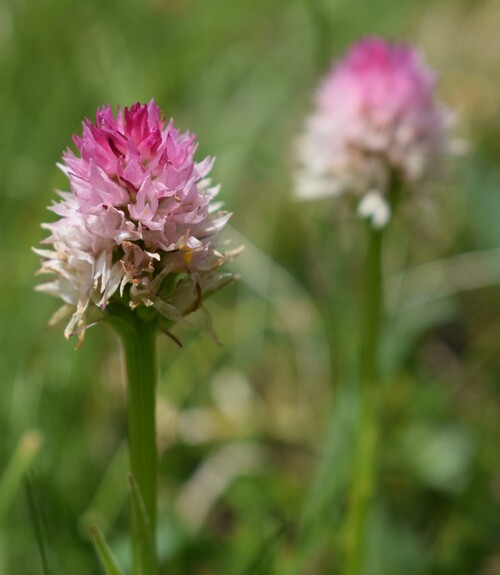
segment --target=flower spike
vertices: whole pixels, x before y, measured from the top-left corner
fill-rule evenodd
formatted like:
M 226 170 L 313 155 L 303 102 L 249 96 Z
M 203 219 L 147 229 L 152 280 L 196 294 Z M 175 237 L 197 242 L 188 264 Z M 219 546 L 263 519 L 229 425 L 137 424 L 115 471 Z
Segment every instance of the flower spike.
M 390 218 L 400 190 L 416 191 L 437 172 L 444 158 L 455 153 L 456 145 L 448 136 L 454 121 L 451 112 L 437 100 L 434 93 L 435 77 L 414 48 L 404 44 L 394 44 L 379 38 L 369 38 L 356 43 L 341 61 L 333 67 L 321 84 L 316 96 L 316 106 L 297 145 L 297 158 L 300 166 L 295 179 L 296 196 L 301 199 L 318 199 L 336 196 L 350 197 L 357 205 L 358 215 L 369 220 L 375 228 L 383 228 Z
M 152 308 L 171 321 L 188 325 L 183 316 L 200 307 L 208 285 L 210 292 L 227 283 L 227 274 L 221 275 L 218 270 L 229 257 L 215 249 L 218 237 L 231 214 L 220 210 L 220 204 L 213 201 L 219 190 L 207 177 L 213 165 L 212 157 L 195 162 L 196 135 L 177 130 L 171 120 L 167 123 L 156 103 L 152 100 L 147 104 L 137 103 L 114 114 L 109 105 L 97 110 L 95 124 L 85 118 L 81 137 L 73 135 L 76 152 L 66 149 L 59 167 L 69 180 L 70 192 L 59 192 L 60 200 L 48 208 L 60 218 L 42 226 L 51 233 L 42 243 L 50 245 L 52 249 L 34 249 L 42 258 L 41 272 L 55 276 L 48 282 L 38 285 L 38 289 L 61 298 L 65 304 L 60 313 L 55 314 L 51 323 L 67 315 L 71 315 L 65 331 L 66 338 L 78 333 L 82 339 L 85 329 L 95 320 L 91 316 L 102 315 L 110 302 L 121 302 L 133 309 L 143 306 Z

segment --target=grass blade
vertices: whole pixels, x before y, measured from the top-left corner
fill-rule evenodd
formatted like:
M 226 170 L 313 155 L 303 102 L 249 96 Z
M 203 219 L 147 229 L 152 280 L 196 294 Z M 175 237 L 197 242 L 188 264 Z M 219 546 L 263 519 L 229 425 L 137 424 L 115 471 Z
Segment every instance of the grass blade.
M 24 475 L 28 470 L 33 460 L 42 446 L 43 442 L 43 438 L 40 432 L 36 430 L 28 430 L 20 439 L 7 465 L 0 478 L 0 525 L 2 524 L 8 511 L 10 505 L 15 498 L 15 496 Z
M 274 550 L 285 534 L 287 530 L 286 524 L 281 524 L 267 540 L 259 551 L 254 557 L 250 563 L 243 571 L 241 575 L 257 575 L 271 572 L 270 564 L 273 558 Z
M 95 549 L 106 575 L 123 575 L 123 573 L 111 550 L 107 544 L 101 531 L 95 525 L 90 528 L 90 536 Z
M 39 501 L 36 495 L 36 491 L 34 481 L 32 477 L 27 476 L 25 480 L 25 484 L 29 507 L 41 558 L 43 575 L 51 575 L 49 564 L 44 532 L 44 523 L 40 506 Z

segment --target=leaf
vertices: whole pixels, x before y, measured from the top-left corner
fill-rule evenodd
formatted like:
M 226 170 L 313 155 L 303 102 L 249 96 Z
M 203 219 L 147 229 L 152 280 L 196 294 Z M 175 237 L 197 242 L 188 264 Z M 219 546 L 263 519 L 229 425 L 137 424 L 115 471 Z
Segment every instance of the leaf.
M 129 482 L 132 498 L 132 506 L 134 521 L 134 535 L 140 543 L 142 571 L 145 575 L 152 575 L 157 572 L 156 563 L 155 542 L 151 527 L 151 524 L 138 483 L 133 475 L 129 474 Z
M 123 573 L 111 550 L 107 544 L 102 533 L 95 525 L 90 528 L 90 536 L 95 549 L 106 575 L 123 575 Z

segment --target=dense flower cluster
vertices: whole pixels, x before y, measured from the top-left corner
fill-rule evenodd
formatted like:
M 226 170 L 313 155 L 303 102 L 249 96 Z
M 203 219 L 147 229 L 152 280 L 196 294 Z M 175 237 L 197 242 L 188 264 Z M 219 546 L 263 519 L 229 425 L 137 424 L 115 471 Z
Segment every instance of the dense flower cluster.
M 395 182 L 410 189 L 417 187 L 434 172 L 439 163 L 451 150 L 448 134 L 452 121 L 450 112 L 436 101 L 434 93 L 435 78 L 414 49 L 402 44 L 391 44 L 381 39 L 373 38 L 360 41 L 352 48 L 344 59 L 330 71 L 317 93 L 315 110 L 308 120 L 306 129 L 298 144 L 298 157 L 301 167 L 296 180 L 296 193 L 302 200 L 347 194 L 356 199 L 360 216 L 370 218 L 375 227 L 383 227 L 390 217 L 390 204 L 388 196 Z
M 39 285 L 38 289 L 62 298 L 66 304 L 55 316 L 54 320 L 72 314 L 64 334 L 68 337 L 76 332 L 81 334 L 89 322 L 89 309 L 104 310 L 112 298 L 119 298 L 133 309 L 142 305 L 154 308 L 169 320 L 181 322 L 184 315 L 200 306 L 203 297 L 231 280 L 231 276 L 218 274 L 218 269 L 228 256 L 215 251 L 214 242 L 231 215 L 219 210 L 222 205 L 212 202 L 219 188 L 211 186 L 207 176 L 214 161 L 209 157 L 198 163 L 193 160 L 196 147 L 195 136 L 175 129 L 172 122 L 166 123 L 157 105 L 152 100 L 148 105 L 135 104 L 129 109 L 119 110 L 115 119 L 109 105 L 98 110 L 95 125 L 89 119 L 84 120 L 82 137 L 72 137 L 78 153 L 67 150 L 59 167 L 68 176 L 71 192 L 59 192 L 61 200 L 49 208 L 60 217 L 56 222 L 43 225 L 51 234 L 43 243 L 52 244 L 53 249 L 34 250 L 44 258 L 40 272 L 55 274 L 55 280 Z

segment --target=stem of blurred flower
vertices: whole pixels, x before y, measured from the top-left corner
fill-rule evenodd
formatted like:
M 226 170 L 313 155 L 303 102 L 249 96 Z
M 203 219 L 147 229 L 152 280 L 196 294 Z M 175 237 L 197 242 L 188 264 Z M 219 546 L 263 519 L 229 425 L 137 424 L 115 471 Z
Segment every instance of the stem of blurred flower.
M 365 529 L 367 515 L 374 491 L 378 434 L 378 417 L 380 382 L 378 361 L 379 339 L 382 309 L 382 247 L 383 231 L 370 228 L 365 266 L 365 300 L 362 319 L 362 341 L 359 396 L 359 423 L 350 506 L 346 527 L 344 575 L 359 575 L 363 566 L 363 558 L 365 551 Z
M 156 537 L 157 452 L 156 443 L 155 408 L 157 373 L 156 343 L 155 338 L 156 323 L 141 318 L 120 305 L 109 306 L 111 314 L 111 322 L 121 336 L 125 354 L 128 389 L 128 429 L 131 472 L 136 481 L 143 499 L 146 512 L 149 520 L 150 534 L 141 533 L 140 520 L 133 506 L 132 511 L 132 554 L 134 575 L 151 575 L 145 573 L 143 563 L 145 540 L 152 537 L 153 545 Z

